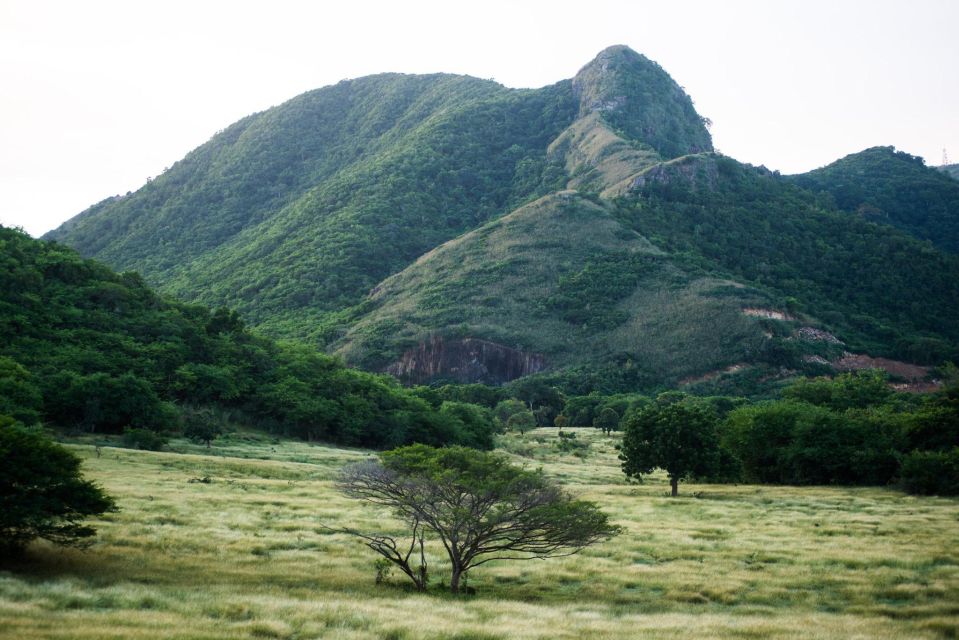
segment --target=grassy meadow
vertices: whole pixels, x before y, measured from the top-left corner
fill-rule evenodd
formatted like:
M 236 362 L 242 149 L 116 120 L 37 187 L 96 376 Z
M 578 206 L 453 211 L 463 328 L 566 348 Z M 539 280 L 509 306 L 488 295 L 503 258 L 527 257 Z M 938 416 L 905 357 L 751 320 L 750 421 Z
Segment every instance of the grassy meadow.
M 540 466 L 578 495 L 597 501 L 625 531 L 621 536 L 575 556 L 544 561 L 498 562 L 476 569 L 468 580 L 476 594 L 454 598 L 437 587 L 428 595 L 416 594 L 396 575 L 380 586 L 374 583 L 373 554 L 356 539 L 324 529 L 324 525 L 376 531 L 399 526 L 379 510 L 335 493 L 331 481 L 339 467 L 371 453 L 234 434 L 209 449 L 177 440 L 163 453 L 103 447 L 101 457 L 87 444 L 70 445 L 84 460 L 85 473 L 115 495 L 122 510 L 100 522 L 97 542 L 86 552 L 35 543 L 24 561 L 0 569 L 0 638 L 321 638 L 354 639 L 758 638 L 953 638 L 959 636 L 959 500 L 916 497 L 885 489 L 680 484 L 681 497 L 670 499 L 665 477 L 628 485 L 619 470 L 612 438 L 591 429 L 576 430 L 579 448 L 562 452 L 554 429 L 502 437 L 501 445 L 518 463 Z M 445 580 L 443 555 L 434 547 L 428 557 L 435 585 Z

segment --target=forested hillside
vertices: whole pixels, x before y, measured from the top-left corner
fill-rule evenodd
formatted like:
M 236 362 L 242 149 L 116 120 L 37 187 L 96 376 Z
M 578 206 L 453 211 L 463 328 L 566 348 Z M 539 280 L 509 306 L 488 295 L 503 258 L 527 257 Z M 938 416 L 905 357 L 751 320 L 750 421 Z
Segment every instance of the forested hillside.
M 796 188 L 778 176 L 722 157 L 690 158 L 681 165 L 673 165 L 645 182 L 634 196 L 617 201 L 617 216 L 668 251 L 696 255 L 706 267 L 719 269 L 753 285 L 793 299 L 791 308 L 812 313 L 843 337 L 853 349 L 931 364 L 955 358 L 959 335 L 957 320 L 959 296 L 959 260 L 886 226 L 827 208 L 811 193 Z
M 800 186 L 815 192 L 829 194 L 837 207 L 866 220 L 895 226 L 920 239 L 928 240 L 941 249 L 959 254 L 959 182 L 940 171 L 926 166 L 922 159 L 888 147 L 875 147 L 843 158 L 823 168 L 788 178 Z
M 233 125 L 136 193 L 106 201 L 49 235 L 120 268 L 137 270 L 168 293 L 212 305 L 229 304 L 251 322 L 276 335 L 305 336 L 323 314 L 358 302 L 375 284 L 431 248 L 564 183 L 562 168 L 546 163 L 545 147 L 572 119 L 576 106 L 568 82 L 538 91 L 512 91 L 495 84 L 466 77 L 386 75 L 348 81 L 310 93 Z
M 389 447 L 408 442 L 462 443 L 483 448 L 491 446 L 489 425 L 478 420 L 464 420 L 455 403 L 434 407 L 402 387 L 392 378 L 347 369 L 341 362 L 304 347 L 278 344 L 249 332 L 234 312 L 175 302 L 153 293 L 135 273 L 118 274 L 62 245 L 34 240 L 18 230 L 0 229 L 0 421 L 36 422 L 89 433 L 118 433 L 129 428 L 160 432 L 180 429 L 194 417 L 203 424 L 237 422 L 309 439 L 374 447 Z
M 508 89 L 490 81 L 452 75 L 378 75 L 319 89 L 228 127 L 136 193 L 103 201 L 49 235 L 122 269 L 139 269 L 146 280 L 180 299 L 234 308 L 243 320 L 266 334 L 302 340 L 374 371 L 390 371 L 408 384 L 442 380 L 502 382 L 539 372 L 580 391 L 654 389 L 748 369 L 757 381 L 803 372 L 830 372 L 846 350 L 930 365 L 956 358 L 959 351 L 959 263 L 955 256 L 959 183 L 909 155 L 880 146 L 807 174 L 787 178 L 713 153 L 708 120 L 697 113 L 689 96 L 659 65 L 625 47 L 606 48 L 569 80 L 541 89 Z

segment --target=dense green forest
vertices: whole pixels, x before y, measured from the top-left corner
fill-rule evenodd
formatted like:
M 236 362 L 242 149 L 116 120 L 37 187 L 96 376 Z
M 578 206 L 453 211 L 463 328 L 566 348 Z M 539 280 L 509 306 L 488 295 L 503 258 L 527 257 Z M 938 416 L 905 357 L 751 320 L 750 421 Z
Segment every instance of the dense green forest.
M 737 278 L 792 299 L 791 308 L 811 312 L 844 338 L 851 348 L 933 365 L 956 358 L 959 335 L 956 306 L 959 299 L 959 260 L 888 227 L 827 208 L 810 192 L 798 189 L 776 175 L 722 157 L 692 158 L 660 179 L 646 184 L 638 197 L 618 200 L 617 216 L 667 250 L 697 257 L 706 268 L 717 268 Z
M 234 311 L 178 303 L 155 294 L 136 273 L 118 274 L 62 245 L 38 241 L 17 230 L 0 227 L 0 414 L 27 425 L 38 422 L 78 432 L 114 434 L 130 429 L 161 433 L 189 428 L 191 423 L 250 424 L 278 433 L 350 445 L 385 448 L 411 442 L 458 443 L 483 448 L 492 447 L 490 417 L 453 402 L 430 404 L 388 377 L 348 369 L 340 361 L 304 346 L 277 343 L 249 332 Z
M 534 197 L 561 187 L 565 178 L 561 168 L 546 162 L 545 147 L 572 119 L 576 107 L 568 82 L 537 91 L 510 91 L 492 83 L 464 77 L 385 75 L 350 81 L 303 95 L 271 111 L 246 118 L 218 135 L 136 193 L 102 203 L 49 235 L 119 268 L 135 270 L 177 297 L 210 305 L 230 304 L 250 322 L 275 335 L 307 337 L 323 314 L 355 304 L 380 281 L 426 251 Z
M 959 254 L 959 182 L 940 171 L 925 166 L 921 158 L 896 150 L 892 147 L 875 147 L 843 158 L 825 167 L 804 174 L 788 177 L 796 184 L 817 193 L 828 194 L 839 208 L 869 221 L 893 225 L 920 239 L 927 240 L 939 248 Z

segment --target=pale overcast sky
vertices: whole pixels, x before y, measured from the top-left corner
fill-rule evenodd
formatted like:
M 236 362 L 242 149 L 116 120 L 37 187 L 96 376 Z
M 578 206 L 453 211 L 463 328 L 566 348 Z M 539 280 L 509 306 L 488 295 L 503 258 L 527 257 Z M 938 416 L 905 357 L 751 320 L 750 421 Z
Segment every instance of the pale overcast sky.
M 712 120 L 715 147 L 736 159 L 789 173 L 806 171 L 873 145 L 893 145 L 939 166 L 945 147 L 959 163 L 959 0 L 845 1 L 841 0 L 609 1 L 376 2 L 147 0 L 0 0 L 0 223 L 40 235 L 104 197 L 133 190 L 237 119 L 280 103 L 300 93 L 342 80 L 380 72 L 453 72 L 494 79 L 510 87 L 539 87 L 571 76 L 607 45 L 624 44 L 660 63 L 693 98 L 700 113 Z

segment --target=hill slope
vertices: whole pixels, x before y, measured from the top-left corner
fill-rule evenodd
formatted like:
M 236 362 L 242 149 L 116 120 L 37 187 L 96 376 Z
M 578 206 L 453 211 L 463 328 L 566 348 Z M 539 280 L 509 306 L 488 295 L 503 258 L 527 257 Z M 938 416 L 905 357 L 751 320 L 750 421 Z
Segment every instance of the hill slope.
M 896 150 L 892 147 L 875 147 L 843 158 L 825 167 L 789 178 L 798 185 L 809 190 L 828 193 L 839 208 L 870 221 L 892 225 L 920 239 L 928 240 L 938 247 L 953 253 L 959 253 L 959 183 L 939 170 L 925 166 L 922 159 Z
M 376 369 L 386 368 L 407 382 L 425 382 L 435 376 L 500 383 L 522 374 L 577 365 L 615 363 L 639 383 L 654 384 L 751 358 L 760 351 L 765 337 L 758 321 L 743 314 L 743 307 L 762 305 L 767 296 L 723 279 L 709 277 L 660 250 L 613 218 L 603 204 L 569 191 L 550 195 L 435 249 L 377 287 L 368 301 L 372 309 L 352 323 L 338 347 L 345 359 Z
M 12 419 L 31 425 L 36 422 L 85 432 L 118 433 L 130 427 L 164 431 L 180 428 L 182 420 L 198 415 L 204 423 L 217 423 L 224 415 L 243 416 L 243 422 L 310 439 L 386 448 L 414 441 L 438 443 L 459 442 L 482 447 L 491 447 L 491 433 L 466 424 L 450 412 L 437 411 L 390 378 L 347 369 L 341 362 L 308 349 L 280 345 L 248 332 L 233 312 L 182 304 L 154 294 L 136 273 L 118 274 L 96 261 L 81 259 L 75 251 L 58 244 L 37 241 L 16 230 L 0 229 L 0 428 Z
M 586 370 L 617 388 L 662 385 L 747 364 L 779 368 L 825 367 L 846 347 L 931 364 L 956 356 L 959 333 L 958 259 L 908 237 L 907 232 L 951 248 L 955 181 L 889 149 L 871 149 L 808 175 L 786 178 L 715 155 L 705 121 L 676 82 L 655 63 L 621 45 L 605 50 L 569 80 L 538 90 L 510 90 L 493 83 L 459 76 L 372 76 L 320 89 L 233 125 L 135 194 L 102 202 L 50 235 L 123 268 L 141 269 L 147 279 L 181 298 L 234 306 L 251 323 L 275 335 L 309 339 L 366 368 L 392 371 L 410 383 L 442 378 L 498 382 L 539 371 Z M 800 338 L 823 330 L 839 335 L 825 342 Z M 851 216 L 864 208 L 882 215 Z
M 959 164 L 951 164 L 949 165 L 944 165 L 937 167 L 939 170 L 956 179 L 959 180 Z
M 357 303 L 379 280 L 401 269 L 431 248 L 566 183 L 563 167 L 547 158 L 547 148 L 580 112 L 598 111 L 615 121 L 623 108 L 642 116 L 642 127 L 653 132 L 646 152 L 659 159 L 658 147 L 668 154 L 709 147 L 709 136 L 685 95 L 659 66 L 623 47 L 608 50 L 572 81 L 537 90 L 509 90 L 494 83 L 460 76 L 374 76 L 323 88 L 236 123 L 136 193 L 102 202 L 48 235 L 119 268 L 138 270 L 151 282 L 183 299 L 234 306 L 252 323 L 278 335 L 305 336 L 326 313 Z M 669 90 L 663 99 L 624 98 L 623 78 L 654 83 Z

